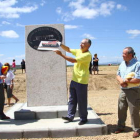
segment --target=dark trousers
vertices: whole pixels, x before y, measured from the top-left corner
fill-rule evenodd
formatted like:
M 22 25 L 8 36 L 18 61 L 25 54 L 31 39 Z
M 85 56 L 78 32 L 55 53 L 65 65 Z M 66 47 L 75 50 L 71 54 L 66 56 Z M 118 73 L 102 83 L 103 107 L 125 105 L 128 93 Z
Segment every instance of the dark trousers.
M 87 113 L 88 115 L 87 110 L 87 90 L 88 84 L 82 84 L 72 81 L 71 80 L 70 89 L 70 94 L 68 106 L 68 115 L 67 117 L 71 118 L 69 119 L 74 119 L 74 118 L 76 111 L 77 105 L 78 103 L 78 107 L 79 115 L 81 120 L 87 120 Z
M 140 109 L 140 89 L 138 88 L 134 88 L 136 89 L 125 89 L 121 90 L 120 97 L 119 95 L 118 108 L 118 118 L 119 118 L 118 122 L 118 126 L 119 128 L 123 128 L 125 127 L 125 123 L 127 116 L 127 111 L 129 107 L 130 112 L 131 122 L 133 131 L 140 131 L 140 117 L 139 113 Z
M 4 92 L 3 84 L 1 82 L 0 87 L 0 120 L 4 115 L 4 113 L 3 112 L 5 99 Z

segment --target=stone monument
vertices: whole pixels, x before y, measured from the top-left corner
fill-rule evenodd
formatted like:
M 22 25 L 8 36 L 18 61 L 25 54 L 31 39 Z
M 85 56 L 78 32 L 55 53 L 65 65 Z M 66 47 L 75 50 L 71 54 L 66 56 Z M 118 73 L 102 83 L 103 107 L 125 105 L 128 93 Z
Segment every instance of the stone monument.
M 50 50 L 59 49 L 64 53 L 66 53 L 57 45 L 56 40 L 58 40 L 64 43 L 64 26 L 61 24 L 57 24 L 55 25 L 42 25 L 26 26 L 26 68 L 27 74 L 26 72 L 27 94 L 27 103 L 18 103 L 13 106 L 6 115 L 15 120 L 11 120 L 10 123 L 6 124 L 4 123 L 0 125 L 0 138 L 5 139 L 14 138 L 12 139 L 19 138 L 41 138 L 45 137 L 46 138 L 51 137 L 60 138 L 78 136 L 93 136 L 98 135 L 107 134 L 107 127 L 98 116 L 92 109 L 93 108 L 88 107 L 88 122 L 83 126 L 78 126 L 77 121 L 79 118 L 78 109 L 75 115 L 75 119 L 72 123 L 68 123 L 61 119 L 62 116 L 66 116 L 68 108 L 67 103 L 66 73 L 66 63 L 64 59 Z
M 28 107 L 41 106 L 49 106 L 66 105 L 67 103 L 67 93 L 66 74 L 66 62 L 64 59 L 57 55 L 51 50 L 39 50 L 38 48 L 41 42 L 44 41 L 59 41 L 63 43 L 64 43 L 65 38 L 64 33 L 64 25 L 62 24 L 50 24 L 48 25 L 33 25 L 27 26 L 25 27 L 26 33 L 25 32 L 26 58 L 26 77 L 27 105 Z M 61 53 L 65 53 L 65 51 L 61 49 L 61 47 L 58 48 L 63 52 Z

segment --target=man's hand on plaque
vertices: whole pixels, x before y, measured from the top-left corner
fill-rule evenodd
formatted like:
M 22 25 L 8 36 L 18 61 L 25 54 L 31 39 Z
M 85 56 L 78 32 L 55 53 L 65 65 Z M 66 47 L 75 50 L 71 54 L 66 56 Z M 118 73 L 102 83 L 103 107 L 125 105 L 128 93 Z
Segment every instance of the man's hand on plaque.
M 62 56 L 62 52 L 59 50 L 54 50 L 55 53 L 61 56 Z
M 60 47 L 62 43 L 59 41 L 57 41 L 57 42 Z

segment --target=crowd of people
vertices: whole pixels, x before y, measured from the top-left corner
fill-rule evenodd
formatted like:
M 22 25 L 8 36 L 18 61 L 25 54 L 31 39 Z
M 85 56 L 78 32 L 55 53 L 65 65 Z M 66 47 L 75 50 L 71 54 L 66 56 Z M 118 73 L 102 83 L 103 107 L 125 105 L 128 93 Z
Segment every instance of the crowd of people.
M 99 70 L 98 68 L 98 64 L 99 58 L 98 60 L 97 54 L 94 54 L 93 60 L 93 67 L 91 64 L 92 55 L 91 54 L 89 50 L 89 49 L 91 45 L 91 40 L 89 39 L 83 39 L 80 45 L 80 49 L 71 49 L 63 44 L 60 44 L 62 48 L 63 49 L 67 52 L 72 53 L 75 57 L 75 58 L 67 56 L 61 53 L 61 51 L 57 50 L 55 52 L 66 60 L 72 63 L 74 63 L 73 75 L 70 86 L 70 93 L 68 105 L 68 112 L 67 116 L 63 116 L 62 119 L 67 120 L 65 121 L 71 122 L 74 120 L 77 104 L 78 108 L 80 119 L 79 125 L 83 125 L 88 122 L 87 103 L 87 91 L 89 76 L 90 73 L 91 75 L 91 70 L 93 70 L 95 75 L 95 71 L 97 71 L 97 75 Z M 130 113 L 132 126 L 133 132 L 134 130 L 133 137 L 134 138 L 136 138 L 140 136 L 140 117 L 139 113 L 140 109 L 140 62 L 138 62 L 137 58 L 136 60 L 135 53 L 132 47 L 125 47 L 123 51 L 122 58 L 123 56 L 123 61 L 120 65 L 117 74 L 116 78 L 121 88 L 121 91 L 118 102 L 118 124 L 116 129 L 114 133 L 117 134 L 123 132 L 125 128 L 125 123 L 127 116 L 127 110 L 129 107 Z M 132 77 L 127 79 L 127 75 L 132 72 L 136 74 Z
M 6 116 L 3 110 L 4 110 L 4 105 L 7 105 L 9 108 L 11 105 L 11 99 L 12 97 L 15 101 L 16 104 L 19 100 L 13 93 L 14 84 L 14 80 L 16 72 L 16 61 L 14 58 L 13 61 L 11 65 L 11 67 L 9 63 L 5 63 L 4 66 L 0 61 L 0 118 L 1 120 L 10 119 L 10 117 Z M 22 74 L 24 70 L 26 73 L 25 66 L 25 62 L 23 58 L 21 64 Z M 7 103 L 5 103 L 5 96 L 4 92 L 6 92 L 7 96 Z
M 6 90 L 8 102 L 7 101 L 7 106 L 9 106 L 10 108 L 11 104 L 11 98 L 15 99 L 15 103 L 16 103 L 20 100 L 15 96 L 13 95 L 14 81 L 14 77 L 15 77 L 14 73 L 10 70 L 10 64 L 8 63 L 6 63 L 3 65 L 8 67 L 8 69 L 6 74 L 6 78 L 4 80 L 4 89 Z
M 63 116 L 62 119 L 67 120 L 65 121 L 71 122 L 73 121 L 75 116 L 77 106 L 78 104 L 78 108 L 80 120 L 79 125 L 83 125 L 88 122 L 87 100 L 89 75 L 92 71 L 89 72 L 90 69 L 98 74 L 99 69 L 98 68 L 98 63 L 99 59 L 95 53 L 93 59 L 89 49 L 92 43 L 90 39 L 83 39 L 80 45 L 80 49 L 72 49 L 59 42 L 62 49 L 69 53 L 71 53 L 75 56 L 74 58 L 63 54 L 60 50 L 55 50 L 54 52 L 66 60 L 74 64 L 73 74 L 72 79 L 70 85 L 70 93 L 68 105 L 68 112 L 67 116 Z M 133 132 L 134 130 L 133 137 L 134 138 L 136 138 L 140 136 L 140 117 L 139 113 L 140 109 L 140 63 L 135 57 L 135 53 L 132 47 L 126 47 L 123 51 L 122 58 L 123 56 L 123 60 L 118 69 L 116 77 L 117 81 L 120 86 L 121 90 L 118 102 L 118 122 L 117 127 L 114 133 L 117 134 L 123 132 L 125 128 L 125 123 L 127 116 L 127 110 L 129 107 L 130 113 L 132 126 Z M 10 66 L 6 62 L 5 66 L 8 66 L 8 71 L 6 75 L 3 75 L 1 72 L 2 65 L 0 62 L 0 119 L 10 119 L 9 117 L 5 115 L 3 111 L 4 105 L 4 99 L 5 101 L 4 95 L 3 80 L 7 81 L 7 97 L 10 98 L 14 98 L 16 103 L 18 100 L 12 93 L 14 78 L 15 70 L 16 72 L 15 65 L 15 60 L 13 60 L 12 66 L 13 70 L 13 74 L 10 70 Z M 25 69 L 25 62 L 23 59 L 21 63 L 22 67 L 22 74 Z M 134 73 L 133 77 L 128 77 L 127 75 L 131 73 L 132 72 Z M 10 100 L 8 100 L 9 104 Z M 131 86 L 127 86 L 130 85 L 131 83 Z

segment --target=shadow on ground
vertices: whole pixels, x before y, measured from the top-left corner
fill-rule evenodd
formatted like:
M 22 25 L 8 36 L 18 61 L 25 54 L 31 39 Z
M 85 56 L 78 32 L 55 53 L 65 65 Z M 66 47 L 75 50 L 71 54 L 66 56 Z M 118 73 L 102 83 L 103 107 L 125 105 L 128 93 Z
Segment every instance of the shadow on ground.
M 118 126 L 113 124 L 109 124 L 107 125 L 108 129 L 108 134 L 114 133 L 117 127 Z M 127 133 L 132 131 L 132 128 L 127 126 L 126 125 L 124 132 L 122 133 Z

